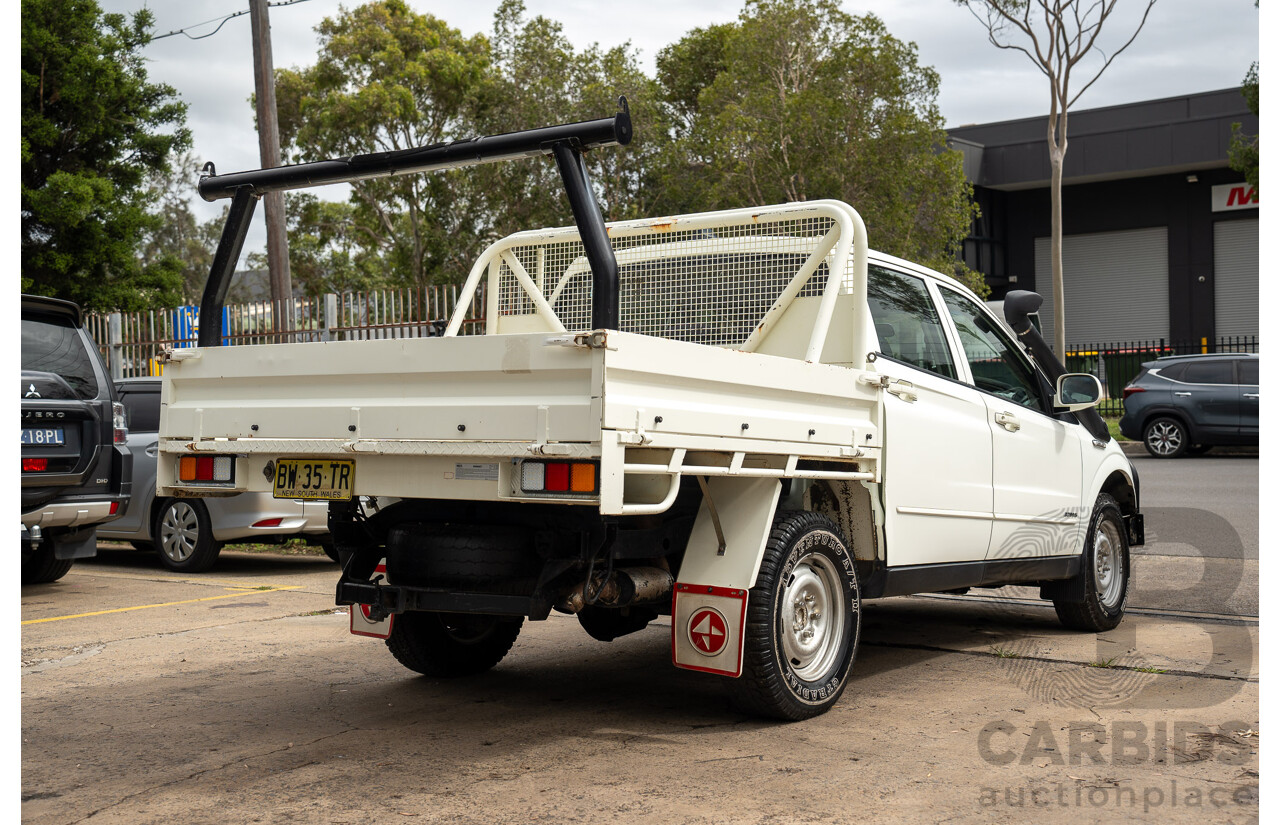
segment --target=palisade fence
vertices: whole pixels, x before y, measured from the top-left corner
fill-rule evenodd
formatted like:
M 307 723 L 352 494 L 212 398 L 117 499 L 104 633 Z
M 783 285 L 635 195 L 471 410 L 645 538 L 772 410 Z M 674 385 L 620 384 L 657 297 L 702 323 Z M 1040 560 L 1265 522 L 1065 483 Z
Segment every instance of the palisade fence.
M 1188 341 L 1168 341 L 1164 339 L 1141 341 L 1082 344 L 1068 346 L 1064 365 L 1069 372 L 1086 372 L 1099 377 L 1105 391 L 1104 400 L 1098 409 L 1103 416 L 1119 416 L 1123 414 L 1123 389 L 1139 372 L 1143 363 L 1162 357 L 1178 355 L 1228 353 L 1259 353 L 1259 338 L 1255 336 L 1226 336 Z
M 424 288 L 354 292 L 297 298 L 290 302 L 265 301 L 225 306 L 223 313 L 223 345 L 234 345 L 427 337 L 440 334 L 458 303 L 459 285 L 435 285 Z M 107 361 L 113 378 L 161 375 L 164 370 L 160 355 L 165 348 L 195 347 L 198 336 L 198 307 L 192 306 L 171 309 L 86 315 L 85 326 Z M 483 282 L 471 301 L 459 335 L 476 334 L 484 324 L 484 286 Z

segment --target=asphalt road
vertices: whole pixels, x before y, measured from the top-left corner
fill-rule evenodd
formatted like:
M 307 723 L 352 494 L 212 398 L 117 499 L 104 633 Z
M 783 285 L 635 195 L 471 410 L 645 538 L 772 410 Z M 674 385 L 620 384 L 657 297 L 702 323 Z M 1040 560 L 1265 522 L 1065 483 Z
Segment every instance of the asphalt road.
M 1255 456 L 1222 456 L 1211 453 L 1204 456 L 1167 460 L 1142 455 L 1132 457 L 1141 482 L 1141 504 L 1145 517 L 1148 544 L 1133 549 L 1134 586 L 1129 605 L 1152 609 L 1250 616 L 1258 616 L 1259 580 L 1259 459 Z

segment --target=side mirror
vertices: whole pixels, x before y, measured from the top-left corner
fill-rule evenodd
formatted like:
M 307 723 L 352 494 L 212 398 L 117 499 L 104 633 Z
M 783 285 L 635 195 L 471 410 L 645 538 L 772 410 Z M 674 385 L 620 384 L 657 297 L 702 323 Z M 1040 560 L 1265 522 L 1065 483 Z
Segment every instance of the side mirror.
M 1060 410 L 1064 409 L 1073 412 L 1093 407 L 1100 403 L 1103 393 L 1103 388 L 1099 379 L 1091 374 L 1074 374 L 1068 373 L 1060 376 L 1057 380 L 1054 401 L 1055 408 Z

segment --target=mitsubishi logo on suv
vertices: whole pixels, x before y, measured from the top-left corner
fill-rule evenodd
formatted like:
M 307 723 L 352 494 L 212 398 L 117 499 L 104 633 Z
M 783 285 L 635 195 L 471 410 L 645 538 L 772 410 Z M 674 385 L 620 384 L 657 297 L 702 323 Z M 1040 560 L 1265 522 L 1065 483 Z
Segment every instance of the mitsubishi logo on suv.
M 25 398 L 39 398 L 42 396 L 40 394 L 36 389 L 33 383 L 29 385 L 28 391 L 24 395 Z

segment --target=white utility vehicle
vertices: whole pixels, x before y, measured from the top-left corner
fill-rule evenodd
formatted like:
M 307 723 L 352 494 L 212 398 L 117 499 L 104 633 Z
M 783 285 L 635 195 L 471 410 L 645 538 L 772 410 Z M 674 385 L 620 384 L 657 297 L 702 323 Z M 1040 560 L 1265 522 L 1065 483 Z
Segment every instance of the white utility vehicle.
M 1070 627 L 1094 632 L 1115 627 L 1125 610 L 1130 546 L 1143 543 L 1136 474 L 1093 410 L 1102 388 L 1092 375 L 1066 375 L 1026 319 L 1040 298 L 1014 292 L 1004 300 L 1010 325 L 1035 352 L 1041 366 L 971 292 L 947 276 L 870 250 L 862 220 L 847 203 L 818 201 L 604 225 L 590 192 L 580 151 L 630 140 L 625 107 L 613 118 L 370 157 L 204 178 L 201 193 L 235 200 L 202 307 L 200 348 L 174 351 L 164 374 L 159 495 L 177 497 L 256 492 L 330 500 L 330 528 L 344 562 L 336 601 L 351 605 L 352 632 L 381 637 L 407 668 L 434 676 L 466 675 L 493 667 L 507 653 L 526 619 L 546 619 L 552 609 L 576 615 L 589 635 L 607 642 L 670 614 L 674 665 L 726 677 L 738 704 L 760 714 L 799 720 L 828 710 L 846 688 L 858 645 L 863 599 L 1014 584 L 1036 585 Z M 254 200 L 267 190 L 553 153 L 574 209 L 576 227 L 519 232 L 492 245 L 476 262 L 443 337 L 218 348 L 220 305 Z M 460 335 L 463 313 L 484 284 L 484 335 Z

